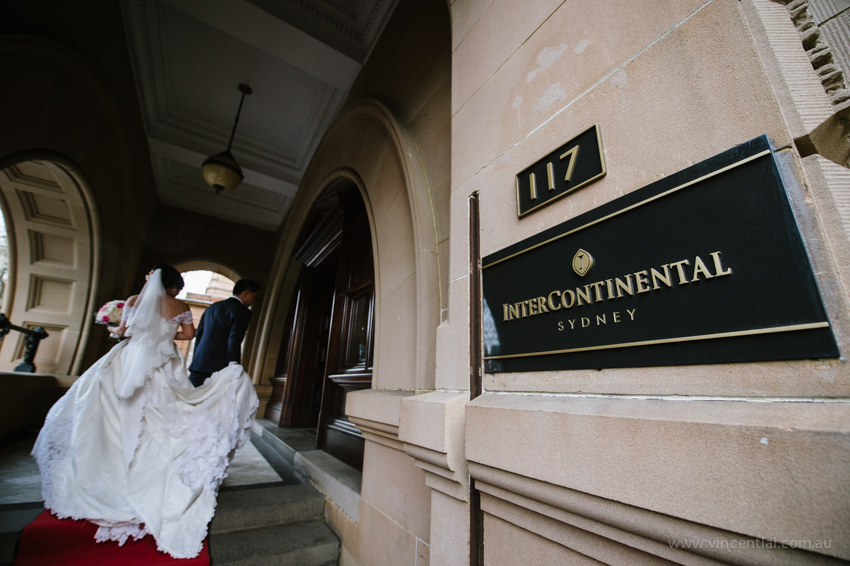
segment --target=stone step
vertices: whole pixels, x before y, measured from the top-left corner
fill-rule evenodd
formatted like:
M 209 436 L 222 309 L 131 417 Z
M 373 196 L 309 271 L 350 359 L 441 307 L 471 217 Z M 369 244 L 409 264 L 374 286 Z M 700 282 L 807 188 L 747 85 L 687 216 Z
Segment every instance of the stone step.
M 282 564 L 294 566 L 331 566 L 337 564 L 339 552 L 339 540 L 322 521 L 288 525 L 280 525 L 215 535 L 210 538 L 211 565 L 246 566 L 268 566 Z
M 42 502 L 35 502 L 31 503 L 0 505 L 0 566 L 7 566 L 12 564 L 20 534 L 24 527 L 37 517 L 44 509 Z
M 305 479 L 296 474 L 292 462 L 281 453 L 278 446 L 274 446 L 268 442 L 262 435 L 252 431 L 251 437 L 251 441 L 254 446 L 260 453 L 266 461 L 278 474 L 285 483 L 292 484 L 305 483 Z M 277 444 L 280 444 L 279 439 L 275 439 Z
M 316 434 L 307 430 L 294 428 L 281 428 L 264 419 L 256 419 L 252 432 L 260 438 L 291 466 L 295 467 L 295 457 L 298 452 L 316 449 Z
M 210 527 L 210 535 L 217 535 L 268 526 L 310 522 L 322 519 L 324 508 L 324 496 L 309 484 L 296 484 L 271 487 L 232 489 L 219 493 L 216 512 Z
M 14 533 L 0 533 L 0 566 L 11 566 L 15 557 L 18 540 L 20 536 L 19 532 Z
M 315 448 L 315 434 L 305 429 L 291 429 L 281 428 L 263 419 L 256 419 L 252 433 L 252 441 L 261 453 L 274 468 L 277 462 L 282 469 L 275 468 L 283 479 L 292 476 L 298 481 L 312 483 L 328 499 L 343 510 L 347 515 L 357 521 L 359 514 L 360 492 L 362 481 L 362 473 L 325 452 Z

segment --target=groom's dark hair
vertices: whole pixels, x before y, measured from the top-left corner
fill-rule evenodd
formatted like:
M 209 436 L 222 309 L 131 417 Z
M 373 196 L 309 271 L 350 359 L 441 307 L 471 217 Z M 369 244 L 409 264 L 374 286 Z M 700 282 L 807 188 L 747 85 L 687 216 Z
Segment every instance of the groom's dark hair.
M 238 296 L 242 294 L 245 290 L 255 293 L 259 290 L 260 284 L 254 280 L 248 279 L 241 279 L 235 283 L 233 290 L 233 295 Z
M 175 287 L 179 290 L 182 290 L 185 284 L 180 272 L 175 268 L 167 264 L 162 263 L 154 266 L 152 270 L 161 269 L 161 280 L 164 288 L 167 289 Z

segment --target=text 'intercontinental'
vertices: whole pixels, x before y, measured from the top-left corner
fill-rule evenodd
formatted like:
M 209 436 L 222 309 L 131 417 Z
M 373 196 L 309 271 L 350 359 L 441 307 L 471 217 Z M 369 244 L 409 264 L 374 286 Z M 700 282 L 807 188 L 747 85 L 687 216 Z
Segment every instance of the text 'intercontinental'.
M 659 269 L 652 268 L 632 273 L 619 277 L 599 281 L 571 289 L 551 291 L 547 296 L 540 296 L 510 304 L 503 304 L 503 320 L 507 321 L 575 307 L 637 295 L 663 289 L 662 284 L 671 289 L 676 282 L 682 285 L 732 274 L 731 268 L 724 268 L 721 262 L 721 252 L 717 251 L 710 254 L 715 272 L 697 255 L 693 261 L 686 259 L 662 265 Z

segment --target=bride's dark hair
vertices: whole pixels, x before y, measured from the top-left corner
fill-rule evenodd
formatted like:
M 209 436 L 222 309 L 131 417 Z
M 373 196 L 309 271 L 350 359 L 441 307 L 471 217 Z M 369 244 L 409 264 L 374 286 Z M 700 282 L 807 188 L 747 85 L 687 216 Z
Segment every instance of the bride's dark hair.
M 173 267 L 167 264 L 162 263 L 154 266 L 152 270 L 161 269 L 161 280 L 164 288 L 167 289 L 175 287 L 179 290 L 182 290 L 185 284 L 183 279 L 179 271 Z

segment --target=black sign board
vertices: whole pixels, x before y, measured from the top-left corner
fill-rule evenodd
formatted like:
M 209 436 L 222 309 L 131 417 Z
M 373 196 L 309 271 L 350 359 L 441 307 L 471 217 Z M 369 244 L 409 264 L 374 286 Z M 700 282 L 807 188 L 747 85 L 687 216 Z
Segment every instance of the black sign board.
M 517 213 L 521 217 L 602 177 L 606 174 L 601 138 L 598 126 L 594 125 L 516 175 Z
M 762 136 L 483 258 L 484 329 L 486 372 L 498 372 L 698 364 L 837 357 L 839 352 L 767 138 Z

